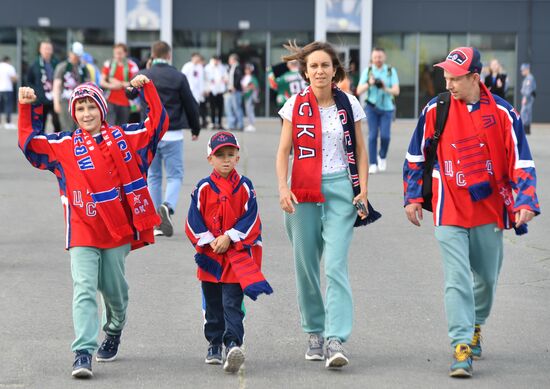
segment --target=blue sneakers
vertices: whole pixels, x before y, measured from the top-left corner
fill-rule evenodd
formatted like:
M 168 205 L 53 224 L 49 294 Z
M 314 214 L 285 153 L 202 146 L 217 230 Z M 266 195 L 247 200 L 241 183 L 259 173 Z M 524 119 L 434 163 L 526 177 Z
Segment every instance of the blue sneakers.
M 92 357 L 90 353 L 86 350 L 78 350 L 75 354 L 75 359 L 73 365 L 72 376 L 76 378 L 90 378 L 93 376 L 92 369 Z
M 230 373 L 234 373 L 238 372 L 241 366 L 245 360 L 245 356 L 243 350 L 234 342 L 230 342 L 226 347 L 226 357 L 225 362 L 223 366 L 224 371 Z
M 216 345 L 210 344 L 208 350 L 207 355 L 205 359 L 205 363 L 208 364 L 217 365 L 221 365 L 223 361 L 222 356 L 222 345 Z
M 472 352 L 468 344 L 458 344 L 455 348 L 453 359 L 451 365 L 449 374 L 451 377 L 464 378 L 470 378 L 473 372 L 472 363 Z
M 117 356 L 118 352 L 118 347 L 119 349 L 121 335 L 112 335 L 106 334 L 105 339 L 99 348 L 96 357 L 96 361 L 101 362 L 109 362 L 115 360 Z
M 482 358 L 481 335 L 481 330 L 480 325 L 475 325 L 473 338 L 470 346 L 472 353 L 472 359 L 474 360 L 478 360 Z

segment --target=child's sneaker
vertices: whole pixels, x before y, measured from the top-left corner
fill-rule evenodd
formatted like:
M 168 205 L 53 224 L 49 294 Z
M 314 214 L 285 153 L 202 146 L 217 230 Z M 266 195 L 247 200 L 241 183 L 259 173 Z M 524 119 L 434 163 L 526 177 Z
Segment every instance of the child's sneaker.
M 308 348 L 305 355 L 305 359 L 311 361 L 320 361 L 324 360 L 324 354 L 323 349 L 324 341 L 323 337 L 319 334 L 311 333 L 308 340 Z
M 163 234 L 167 237 L 171 237 L 173 234 L 173 224 L 171 218 L 171 214 L 173 213 L 165 202 L 161 204 L 158 211 L 161 218 L 161 223 L 159 227 Z
M 101 362 L 109 362 L 115 360 L 117 356 L 118 352 L 118 347 L 119 349 L 121 335 L 112 335 L 106 334 L 105 339 L 99 348 L 96 355 L 96 361 Z
M 482 357 L 481 336 L 481 330 L 480 325 L 475 325 L 473 338 L 472 343 L 470 346 L 472 354 L 472 359 L 475 360 L 480 360 Z
M 73 365 L 72 376 L 76 378 L 89 378 L 93 376 L 92 369 L 92 356 L 88 351 L 84 350 L 78 350 L 75 354 L 75 359 Z
M 222 354 L 222 345 L 216 345 L 210 344 L 208 350 L 207 355 L 205 359 L 205 363 L 208 364 L 216 365 L 220 365 L 223 363 Z
M 327 341 L 325 354 L 326 360 L 325 368 L 340 368 L 348 364 L 349 362 L 342 344 L 340 340 L 336 338 L 332 338 Z
M 237 346 L 235 342 L 231 342 L 226 348 L 226 358 L 225 362 L 223 366 L 224 371 L 230 373 L 234 373 L 238 372 L 242 364 L 244 363 L 245 357 L 244 353 L 241 348 Z
M 449 375 L 452 377 L 465 378 L 470 378 L 473 372 L 472 363 L 472 352 L 470 348 L 467 344 L 458 344 L 455 349 Z

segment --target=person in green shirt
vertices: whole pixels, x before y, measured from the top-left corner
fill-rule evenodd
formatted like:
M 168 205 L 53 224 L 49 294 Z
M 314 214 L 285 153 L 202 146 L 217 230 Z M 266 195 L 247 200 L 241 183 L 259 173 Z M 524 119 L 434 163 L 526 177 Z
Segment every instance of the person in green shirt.
M 279 111 L 282 107 L 291 96 L 298 93 L 306 87 L 307 85 L 300 74 L 300 66 L 298 61 L 291 61 L 287 63 L 288 71 L 287 71 L 277 77 L 272 69 L 268 76 L 271 88 L 277 92 L 276 101 Z

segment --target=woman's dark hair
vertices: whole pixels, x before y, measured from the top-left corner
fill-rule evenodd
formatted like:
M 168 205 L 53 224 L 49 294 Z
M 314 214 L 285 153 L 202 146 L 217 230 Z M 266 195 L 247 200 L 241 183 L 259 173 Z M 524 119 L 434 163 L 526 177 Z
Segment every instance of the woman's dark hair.
M 305 72 L 307 68 L 307 59 L 310 54 L 316 51 L 323 51 L 331 57 L 332 63 L 336 71 L 332 81 L 337 83 L 344 79 L 346 75 L 345 70 L 341 63 L 336 51 L 329 43 L 317 41 L 312 42 L 302 47 L 297 46 L 296 42 L 289 41 L 288 44 L 283 45 L 291 54 L 281 57 L 283 61 L 287 62 L 295 60 L 300 63 L 300 73 L 304 80 L 308 81 Z

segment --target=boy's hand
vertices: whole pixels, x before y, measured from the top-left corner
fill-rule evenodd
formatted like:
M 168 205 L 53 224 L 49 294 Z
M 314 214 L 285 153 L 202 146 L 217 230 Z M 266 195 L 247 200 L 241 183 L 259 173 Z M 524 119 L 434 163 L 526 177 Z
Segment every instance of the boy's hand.
M 28 87 L 21 87 L 20 86 L 18 95 L 19 103 L 22 104 L 31 104 L 35 102 L 37 98 L 35 92 L 32 88 Z
M 132 86 L 135 88 L 139 88 L 143 87 L 146 83 L 150 82 L 150 79 L 144 75 L 140 75 L 142 74 L 135 76 L 130 82 L 131 86 Z
M 218 254 L 222 254 L 226 252 L 228 249 L 231 242 L 230 236 L 226 235 L 222 235 L 218 237 L 210 244 L 214 252 Z

